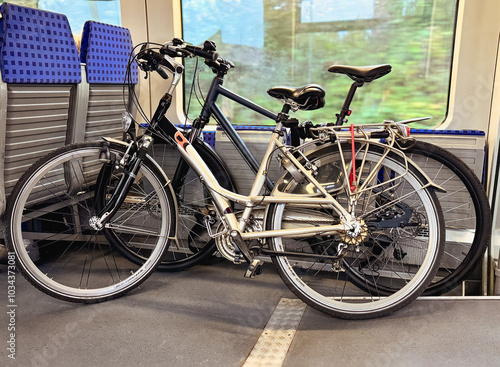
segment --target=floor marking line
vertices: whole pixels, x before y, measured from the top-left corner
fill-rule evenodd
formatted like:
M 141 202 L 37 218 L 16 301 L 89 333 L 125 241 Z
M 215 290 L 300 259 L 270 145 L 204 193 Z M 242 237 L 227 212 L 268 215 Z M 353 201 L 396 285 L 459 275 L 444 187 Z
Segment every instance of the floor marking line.
M 242 367 L 281 367 L 286 356 L 302 317 L 306 308 L 306 304 L 298 299 L 290 299 L 282 298 L 276 308 L 263 331 Z

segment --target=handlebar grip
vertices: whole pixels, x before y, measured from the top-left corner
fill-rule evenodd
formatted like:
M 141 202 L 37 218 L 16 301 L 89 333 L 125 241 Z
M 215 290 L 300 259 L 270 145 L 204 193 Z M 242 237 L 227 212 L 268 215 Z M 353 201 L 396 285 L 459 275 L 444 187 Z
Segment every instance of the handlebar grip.
M 193 46 L 189 45 L 186 45 L 185 47 L 187 51 L 188 51 L 195 55 L 203 58 L 208 60 L 215 61 L 218 59 L 218 53 L 214 51 L 210 50 L 206 50 L 200 47 Z
M 159 52 L 163 55 L 167 55 L 173 57 L 178 57 L 182 55 L 175 49 L 171 49 L 170 46 L 171 45 L 164 45 L 164 46 L 160 48 Z

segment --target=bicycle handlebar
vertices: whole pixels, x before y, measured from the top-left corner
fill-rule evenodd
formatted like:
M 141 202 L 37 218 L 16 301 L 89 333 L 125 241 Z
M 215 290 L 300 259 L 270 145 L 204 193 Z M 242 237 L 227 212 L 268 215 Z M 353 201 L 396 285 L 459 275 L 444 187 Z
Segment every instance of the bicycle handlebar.
M 187 44 L 182 39 L 174 38 L 171 43 L 167 43 L 160 49 L 160 53 L 168 55 L 172 57 L 189 57 L 196 56 L 201 57 L 208 61 L 218 61 L 218 55 L 215 44 L 211 41 L 205 41 L 204 46 L 200 47 Z
M 183 41 L 182 39 L 174 38 L 171 42 L 164 44 L 160 51 L 160 53 L 173 57 L 192 57 L 196 56 L 205 59 L 205 63 L 214 70 L 214 72 L 221 70 L 225 73 L 229 69 L 235 66 L 231 61 L 220 57 L 216 51 L 216 46 L 214 42 L 209 40 L 205 41 L 203 47 L 190 45 Z
M 216 51 L 216 46 L 214 42 L 209 40 L 205 41 L 203 47 L 195 46 L 189 44 L 178 38 L 174 38 L 171 42 L 165 43 L 157 52 L 150 49 L 145 49 L 146 43 L 136 57 L 145 61 L 139 63 L 140 68 L 145 71 L 156 71 L 165 79 L 169 78 L 167 72 L 159 66 L 165 67 L 175 74 L 183 73 L 179 69 L 179 64 L 172 58 L 179 57 L 183 58 L 196 56 L 205 59 L 205 63 L 217 74 L 225 74 L 230 68 L 234 68 L 235 65 L 229 60 L 221 58 Z
M 210 61 L 217 61 L 218 57 L 218 53 L 213 50 L 205 50 L 204 48 L 188 45 L 186 45 L 186 49 L 193 54 L 193 55 L 198 56 Z

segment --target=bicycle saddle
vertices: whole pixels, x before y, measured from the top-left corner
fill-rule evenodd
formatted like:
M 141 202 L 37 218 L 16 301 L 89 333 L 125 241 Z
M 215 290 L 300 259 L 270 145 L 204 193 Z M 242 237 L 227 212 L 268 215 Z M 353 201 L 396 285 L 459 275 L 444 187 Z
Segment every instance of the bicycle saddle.
M 293 87 L 273 87 L 266 92 L 272 97 L 282 100 L 282 99 L 289 100 L 295 103 L 300 110 L 313 110 L 321 108 L 325 105 L 325 91 L 319 84 L 309 84 L 304 86 L 295 88 Z
M 329 67 L 328 71 L 336 73 L 345 74 L 355 81 L 363 83 L 366 82 L 370 82 L 383 76 L 391 72 L 391 65 L 387 64 L 381 64 L 383 65 L 365 66 L 361 67 L 338 65 L 333 65 Z

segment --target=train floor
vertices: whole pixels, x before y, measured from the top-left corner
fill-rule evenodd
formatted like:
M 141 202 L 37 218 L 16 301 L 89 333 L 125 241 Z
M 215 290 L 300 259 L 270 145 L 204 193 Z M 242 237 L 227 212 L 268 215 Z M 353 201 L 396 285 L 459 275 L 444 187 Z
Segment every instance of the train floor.
M 200 265 L 188 271 L 173 273 L 157 272 L 140 287 L 124 297 L 104 303 L 89 305 L 67 303 L 43 294 L 28 283 L 19 273 L 16 277 L 16 306 L 14 318 L 7 300 L 6 265 L 0 265 L 0 304 L 4 305 L 0 318 L 1 347 L 0 352 L 2 366 L 184 366 L 443 366 L 500 366 L 499 344 L 500 340 L 500 297 L 458 297 L 422 298 L 391 316 L 374 320 L 349 321 L 332 318 L 303 305 L 285 286 L 270 264 L 266 264 L 262 274 L 252 279 L 243 278 L 244 267 L 222 262 L 210 266 Z M 13 320 L 15 328 L 15 359 L 8 348 L 12 343 L 9 327 Z

